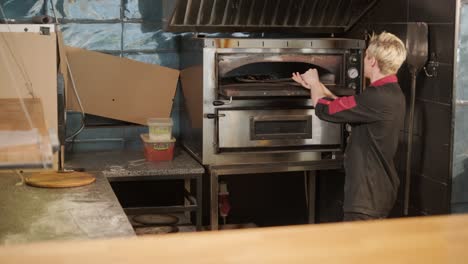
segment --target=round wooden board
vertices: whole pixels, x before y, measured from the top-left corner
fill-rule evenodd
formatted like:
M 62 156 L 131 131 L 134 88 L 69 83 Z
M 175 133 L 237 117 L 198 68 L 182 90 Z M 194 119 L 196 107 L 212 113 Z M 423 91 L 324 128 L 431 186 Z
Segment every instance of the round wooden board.
M 175 233 L 179 231 L 178 227 L 174 226 L 157 226 L 155 227 L 145 227 L 135 228 L 135 231 L 136 235 L 140 236 L 145 235 L 155 235 L 162 234 Z
M 40 172 L 27 177 L 25 179 L 26 184 L 36 187 L 49 188 L 62 188 L 77 187 L 87 185 L 92 183 L 97 179 L 90 174 L 82 172 Z
M 137 215 L 133 217 L 133 220 L 138 223 L 146 225 L 171 225 L 175 224 L 180 220 L 176 217 L 171 215 L 161 214 L 146 214 L 142 215 Z

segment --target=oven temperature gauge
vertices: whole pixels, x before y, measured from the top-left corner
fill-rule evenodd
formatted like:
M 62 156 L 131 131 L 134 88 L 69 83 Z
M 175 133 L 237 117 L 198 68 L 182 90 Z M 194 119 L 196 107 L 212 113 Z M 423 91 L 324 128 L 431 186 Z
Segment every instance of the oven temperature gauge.
M 358 77 L 359 75 L 359 70 L 358 72 L 357 68 L 353 68 L 355 67 L 348 69 L 348 76 L 350 79 L 354 79 Z

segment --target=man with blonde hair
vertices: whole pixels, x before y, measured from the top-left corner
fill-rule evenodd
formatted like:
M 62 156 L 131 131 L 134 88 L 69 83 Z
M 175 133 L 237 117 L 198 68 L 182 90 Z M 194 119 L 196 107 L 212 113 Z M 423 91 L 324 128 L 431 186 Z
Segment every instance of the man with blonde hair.
M 384 32 L 371 37 L 364 60 L 364 75 L 372 82 L 367 89 L 358 95 L 338 98 L 333 94 L 321 83 L 316 69 L 311 69 L 303 74 L 293 73 L 293 79 L 311 91 L 311 98 L 317 116 L 322 120 L 335 123 L 349 124 L 353 129 L 345 152 L 345 160 L 344 165 L 346 174 L 344 196 L 344 221 L 367 220 L 387 217 L 395 202 L 398 193 L 399 179 L 393 160 L 397 149 L 399 133 L 404 128 L 405 108 L 405 99 L 397 80 L 396 73 L 406 58 L 406 50 L 402 41 L 393 34 Z

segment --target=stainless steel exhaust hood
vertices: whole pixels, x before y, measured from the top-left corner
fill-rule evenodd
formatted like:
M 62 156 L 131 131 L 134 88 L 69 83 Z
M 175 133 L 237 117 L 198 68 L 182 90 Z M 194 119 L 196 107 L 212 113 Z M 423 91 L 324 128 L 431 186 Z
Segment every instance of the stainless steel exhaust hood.
M 177 0 L 173 14 L 168 26 L 168 30 L 174 32 L 265 32 L 298 33 L 345 33 L 380 0 Z

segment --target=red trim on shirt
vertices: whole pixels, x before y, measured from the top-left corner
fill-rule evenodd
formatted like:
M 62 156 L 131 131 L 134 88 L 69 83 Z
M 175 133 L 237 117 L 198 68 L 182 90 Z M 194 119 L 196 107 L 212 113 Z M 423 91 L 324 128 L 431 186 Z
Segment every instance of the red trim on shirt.
M 327 105 L 331 104 L 332 101 L 324 99 L 325 98 L 320 98 L 317 103 L 318 103 L 322 104 Z
M 332 115 L 342 111 L 348 110 L 354 108 L 357 104 L 354 96 L 348 96 L 346 97 L 341 97 L 334 100 L 329 104 L 329 114 Z
M 398 82 L 398 79 L 396 75 L 391 75 L 384 77 L 371 83 L 370 86 L 374 86 L 375 87 L 384 85 L 390 83 L 394 83 Z

